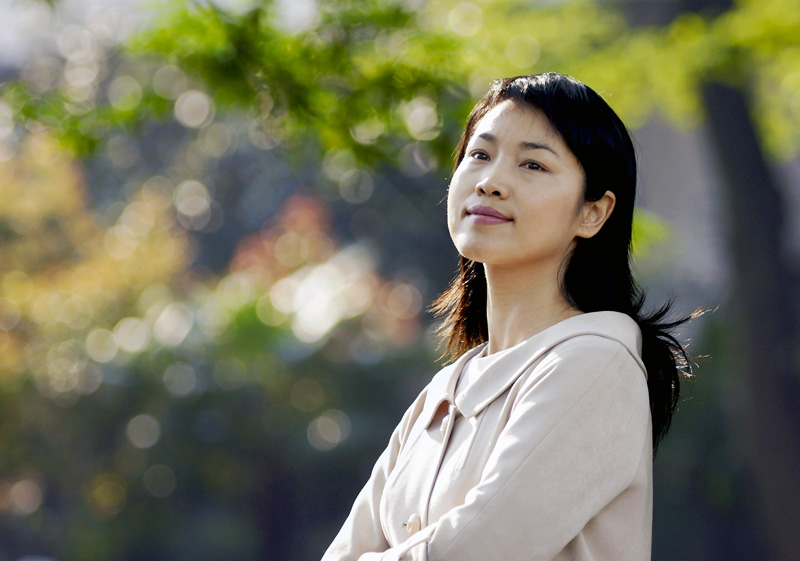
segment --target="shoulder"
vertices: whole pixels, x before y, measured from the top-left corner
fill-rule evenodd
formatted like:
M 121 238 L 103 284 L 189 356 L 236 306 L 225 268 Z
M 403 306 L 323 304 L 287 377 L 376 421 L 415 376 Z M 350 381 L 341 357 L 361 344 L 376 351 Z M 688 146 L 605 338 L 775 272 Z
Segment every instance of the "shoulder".
M 560 342 L 549 349 L 533 367 L 528 376 L 522 380 L 514 399 L 514 408 L 521 411 L 528 410 L 548 411 L 555 423 L 560 423 L 565 419 L 571 419 L 579 426 L 589 423 L 598 429 L 606 430 L 631 443 L 635 449 L 650 436 L 650 408 L 646 374 L 639 357 L 620 341 L 598 334 L 580 334 Z
M 631 343 L 639 336 L 638 326 L 631 319 L 631 324 L 621 330 L 617 327 L 611 330 L 579 331 L 558 341 L 547 349 L 534 365 L 524 384 L 523 395 L 533 390 L 529 397 L 535 396 L 546 387 L 551 395 L 569 399 L 579 399 L 586 394 L 600 400 L 609 399 L 627 404 L 637 403 L 649 406 L 646 372 L 636 345 Z
M 599 334 L 579 334 L 564 340 L 553 346 L 543 357 L 543 361 L 547 359 L 586 365 L 595 368 L 611 362 L 617 362 L 642 371 L 639 354 L 617 339 Z
M 646 388 L 646 372 L 639 356 L 627 346 L 618 340 L 595 334 L 581 334 L 566 340 L 554 346 L 544 355 L 537 368 L 545 370 L 557 369 L 561 372 L 567 371 L 572 372 L 577 376 L 587 378 L 586 382 L 601 378 L 627 384 L 634 383 Z
M 628 369 L 644 374 L 645 367 L 641 357 L 642 341 L 641 331 L 637 323 L 627 315 L 615 312 L 604 311 L 579 315 L 564 321 L 550 329 L 547 334 L 547 350 L 542 362 L 549 360 L 557 360 L 563 363 L 573 363 L 577 366 L 584 366 L 596 369 L 606 362 L 614 362 L 618 365 L 623 365 Z

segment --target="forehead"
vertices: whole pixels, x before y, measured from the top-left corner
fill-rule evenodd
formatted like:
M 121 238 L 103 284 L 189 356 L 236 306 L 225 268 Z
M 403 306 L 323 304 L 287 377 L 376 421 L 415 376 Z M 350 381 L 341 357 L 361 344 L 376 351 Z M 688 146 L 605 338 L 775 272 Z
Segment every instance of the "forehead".
M 510 100 L 505 100 L 495 106 L 484 116 L 476 124 L 473 134 L 473 138 L 485 132 L 489 132 L 495 136 L 509 136 L 523 138 L 527 140 L 535 138 L 539 139 L 547 137 L 552 142 L 561 140 L 560 136 L 542 111 L 532 106 Z

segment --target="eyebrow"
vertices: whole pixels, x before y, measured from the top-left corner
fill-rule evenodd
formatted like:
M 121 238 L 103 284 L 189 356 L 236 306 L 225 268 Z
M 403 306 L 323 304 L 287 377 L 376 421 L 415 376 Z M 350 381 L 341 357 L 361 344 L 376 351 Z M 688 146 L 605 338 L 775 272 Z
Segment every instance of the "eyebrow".
M 541 149 L 549 151 L 558 157 L 560 157 L 558 153 L 551 147 L 549 145 L 536 142 L 526 141 L 522 141 L 519 146 L 524 149 L 533 150 Z M 478 137 L 492 143 L 496 142 L 497 138 L 493 134 L 485 132 L 478 135 Z

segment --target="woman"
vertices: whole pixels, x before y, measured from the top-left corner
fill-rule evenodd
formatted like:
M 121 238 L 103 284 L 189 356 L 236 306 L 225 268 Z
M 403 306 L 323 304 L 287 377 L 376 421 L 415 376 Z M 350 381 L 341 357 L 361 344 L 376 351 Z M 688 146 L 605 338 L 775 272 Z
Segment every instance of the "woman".
M 635 153 L 629 136 L 619 118 L 594 91 L 575 80 L 555 73 L 498 80 L 470 114 L 460 145 L 448 197 L 448 227 L 461 258 L 459 275 L 433 308 L 446 317 L 443 328 L 449 354 L 460 358 L 439 372 L 407 411 L 323 561 L 453 560 L 577 560 L 638 561 L 650 559 L 653 451 L 667 431 L 678 397 L 680 376 L 689 368 L 683 348 L 667 331 L 683 322 L 664 322 L 669 305 L 648 316 L 642 313 L 643 295 L 632 279 L 629 262 L 636 175 Z

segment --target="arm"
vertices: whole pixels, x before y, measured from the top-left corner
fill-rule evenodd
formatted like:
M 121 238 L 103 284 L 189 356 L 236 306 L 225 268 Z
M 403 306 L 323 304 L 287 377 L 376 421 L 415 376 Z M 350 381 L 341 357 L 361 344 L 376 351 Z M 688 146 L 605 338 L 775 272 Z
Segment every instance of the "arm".
M 589 344 L 584 340 L 577 347 L 573 343 L 555 348 L 539 367 L 543 370 L 521 389 L 509 418 L 485 467 L 481 481 L 467 495 L 465 503 L 455 508 L 408 540 L 375 559 L 386 561 L 405 559 L 437 561 L 461 561 L 469 559 L 537 560 L 550 561 L 602 510 L 629 487 L 642 462 L 651 462 L 649 406 L 645 376 L 636 363 L 620 345 L 594 337 Z

